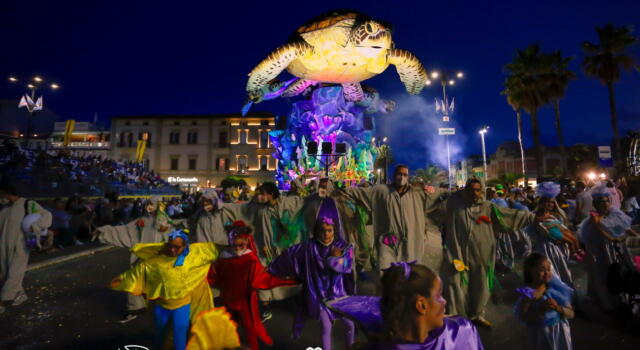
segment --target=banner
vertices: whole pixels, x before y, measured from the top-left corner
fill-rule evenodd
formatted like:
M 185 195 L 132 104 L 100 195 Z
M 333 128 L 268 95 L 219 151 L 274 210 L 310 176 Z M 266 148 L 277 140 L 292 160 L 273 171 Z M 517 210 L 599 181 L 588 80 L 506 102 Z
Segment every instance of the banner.
M 138 140 L 138 146 L 136 149 L 136 162 L 140 163 L 141 161 L 142 163 L 142 159 L 144 156 L 144 152 L 147 148 L 147 140 Z
M 73 131 L 75 123 L 75 120 L 71 119 L 66 121 L 64 136 L 63 142 L 63 146 L 66 147 L 69 145 Z

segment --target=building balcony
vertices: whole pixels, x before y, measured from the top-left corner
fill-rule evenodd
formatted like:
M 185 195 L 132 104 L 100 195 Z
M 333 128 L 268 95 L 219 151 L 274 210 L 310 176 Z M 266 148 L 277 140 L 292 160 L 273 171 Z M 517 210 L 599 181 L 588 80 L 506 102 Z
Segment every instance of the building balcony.
M 108 150 L 110 147 L 110 142 L 70 142 L 67 147 L 73 149 L 95 149 Z M 65 148 L 62 142 L 51 142 L 51 147 L 55 149 L 61 148 Z

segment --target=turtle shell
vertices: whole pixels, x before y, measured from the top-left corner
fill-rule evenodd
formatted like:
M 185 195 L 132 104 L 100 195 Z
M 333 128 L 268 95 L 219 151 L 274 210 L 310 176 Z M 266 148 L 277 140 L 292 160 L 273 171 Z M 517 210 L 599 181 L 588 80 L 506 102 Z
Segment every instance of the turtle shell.
M 340 13 L 335 12 L 317 19 L 310 22 L 300 27 L 297 31 L 299 34 L 303 34 L 311 32 L 328 28 L 336 24 L 345 20 L 353 20 L 352 24 L 358 16 L 358 14 L 354 12 Z

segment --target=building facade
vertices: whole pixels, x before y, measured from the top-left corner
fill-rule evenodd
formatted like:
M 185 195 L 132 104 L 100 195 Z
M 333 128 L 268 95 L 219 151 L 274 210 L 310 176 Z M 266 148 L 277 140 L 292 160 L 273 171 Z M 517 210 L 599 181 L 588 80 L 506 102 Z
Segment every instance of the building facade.
M 109 131 L 101 130 L 93 124 L 88 122 L 75 122 L 74 128 L 69 143 L 65 148 L 63 143 L 65 130 L 66 126 L 66 122 L 55 122 L 53 131 L 50 136 L 48 142 L 48 148 L 56 150 L 65 149 L 76 152 L 105 156 L 111 156 L 110 146 L 111 146 L 110 140 L 111 134 Z
M 138 141 L 147 133 L 147 145 L 144 157 L 145 164 L 171 183 L 175 183 L 188 190 L 219 186 L 224 178 L 231 175 L 243 177 L 250 186 L 255 186 L 255 183 L 273 180 L 277 166 L 276 161 L 272 156 L 273 151 L 268 133 L 275 128 L 275 115 L 268 113 L 250 113 L 246 117 L 236 114 L 121 116 L 112 118 L 112 139 L 111 156 L 118 160 L 134 160 Z
M 522 164 L 519 145 L 516 141 L 507 141 L 499 146 L 494 154 L 489 156 L 488 175 L 489 179 L 497 178 L 500 174 L 510 173 L 517 174 L 522 174 Z M 547 176 L 561 173 L 561 159 L 559 151 L 557 147 L 543 147 L 543 174 L 537 174 L 535 154 L 533 149 L 525 149 L 525 165 L 527 174 L 529 178 L 529 183 L 535 183 L 536 179 L 541 176 Z

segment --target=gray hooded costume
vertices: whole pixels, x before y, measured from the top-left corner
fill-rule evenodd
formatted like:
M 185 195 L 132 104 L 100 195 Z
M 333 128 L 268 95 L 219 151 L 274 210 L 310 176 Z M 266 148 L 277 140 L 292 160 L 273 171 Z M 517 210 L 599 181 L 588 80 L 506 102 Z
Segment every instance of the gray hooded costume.
M 144 214 L 141 218 L 136 219 L 125 225 L 113 226 L 107 225 L 97 228 L 100 242 L 118 247 L 130 248 L 139 243 L 151 243 L 166 242 L 172 227 L 170 219 L 162 212 L 159 213 L 161 198 L 156 196 L 150 198 L 148 202 L 153 206 L 154 211 L 151 215 L 147 210 L 147 205 L 144 206 Z M 132 311 L 139 310 L 145 307 L 145 301 L 143 295 L 135 295 L 127 293 L 127 310 Z M 130 262 L 132 266 L 138 261 L 137 257 L 131 253 Z

